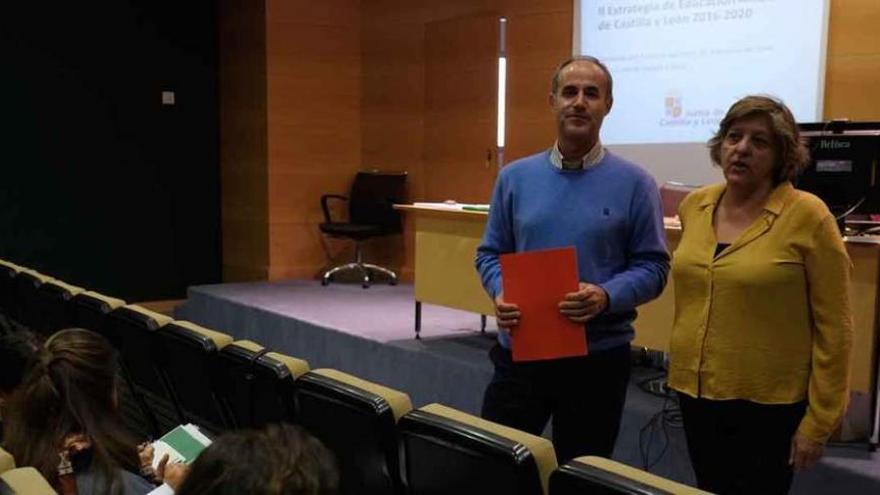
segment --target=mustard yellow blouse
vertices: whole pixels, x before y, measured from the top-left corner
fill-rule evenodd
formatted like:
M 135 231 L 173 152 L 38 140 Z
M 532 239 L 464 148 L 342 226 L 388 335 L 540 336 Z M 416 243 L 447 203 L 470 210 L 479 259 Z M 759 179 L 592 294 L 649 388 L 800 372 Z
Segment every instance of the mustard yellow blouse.
M 719 184 L 698 189 L 685 198 L 678 209 L 684 232 L 673 257 L 672 271 L 675 291 L 675 315 L 670 347 L 669 385 L 687 395 L 712 399 L 743 399 L 766 404 L 782 404 L 808 400 L 808 410 L 798 429 L 802 434 L 823 444 L 841 421 L 847 404 L 852 322 L 849 292 L 851 264 L 834 218 L 821 200 L 784 182 L 773 190 L 760 217 L 715 258 L 716 241 L 713 225 L 713 213 L 726 185 Z

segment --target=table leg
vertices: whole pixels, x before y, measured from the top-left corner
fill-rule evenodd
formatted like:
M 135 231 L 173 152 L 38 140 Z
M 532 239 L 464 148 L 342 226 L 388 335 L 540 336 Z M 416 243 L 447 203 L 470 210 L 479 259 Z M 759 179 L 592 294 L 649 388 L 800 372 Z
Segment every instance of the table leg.
M 415 338 L 420 340 L 421 318 L 421 301 L 415 301 Z

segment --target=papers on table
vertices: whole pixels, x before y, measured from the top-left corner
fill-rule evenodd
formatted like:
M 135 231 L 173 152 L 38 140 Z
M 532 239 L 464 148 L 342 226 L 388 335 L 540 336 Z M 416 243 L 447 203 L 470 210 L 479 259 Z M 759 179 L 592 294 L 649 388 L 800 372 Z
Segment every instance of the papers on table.
M 439 209 L 454 211 L 469 211 L 488 212 L 490 205 L 488 204 L 476 204 L 460 203 L 449 200 L 451 201 L 437 202 L 416 202 L 412 205 L 416 207 Z
M 674 217 L 664 217 L 664 227 L 667 229 L 681 229 L 681 223 L 679 218 L 677 215 Z

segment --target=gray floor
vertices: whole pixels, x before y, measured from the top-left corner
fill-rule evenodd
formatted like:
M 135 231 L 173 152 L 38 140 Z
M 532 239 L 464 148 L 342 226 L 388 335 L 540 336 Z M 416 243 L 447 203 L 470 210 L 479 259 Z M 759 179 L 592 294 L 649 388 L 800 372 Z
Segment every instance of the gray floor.
M 408 392 L 416 408 L 435 401 L 472 413 L 478 413 L 483 389 L 490 378 L 492 370 L 486 354 L 493 343 L 492 336 L 479 334 L 479 318 L 473 314 L 427 305 L 423 309 L 423 340 L 413 340 L 413 304 L 412 285 L 376 286 L 364 291 L 357 285 L 332 285 L 326 288 L 313 281 L 271 282 L 191 287 L 187 303 L 177 311 L 176 317 L 188 320 L 229 333 L 239 339 L 251 339 L 276 350 L 307 359 L 313 368 L 332 367 Z M 649 393 L 641 384 L 663 373 L 653 368 L 635 367 L 628 395 L 621 430 L 613 458 L 681 482 L 693 484 L 693 476 L 674 400 Z M 863 443 L 831 447 L 815 469 L 796 475 L 792 494 L 880 494 L 880 455 L 869 453 Z

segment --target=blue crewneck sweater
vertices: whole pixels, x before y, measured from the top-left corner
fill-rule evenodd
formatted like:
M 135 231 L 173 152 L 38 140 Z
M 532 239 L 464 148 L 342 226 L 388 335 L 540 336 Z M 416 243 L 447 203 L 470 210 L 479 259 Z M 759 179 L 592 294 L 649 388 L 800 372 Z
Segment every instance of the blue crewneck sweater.
M 665 284 L 669 266 L 659 193 L 652 177 L 640 167 L 609 152 L 595 165 L 582 170 L 562 170 L 552 164 L 547 151 L 514 161 L 502 170 L 496 182 L 486 228 L 476 256 L 476 266 L 486 290 L 493 298 L 503 291 L 499 259 L 500 254 L 570 246 L 576 246 L 579 280 L 601 286 L 609 295 L 609 308 L 586 324 L 590 352 L 602 351 L 631 341 L 634 335 L 632 323 L 636 315 L 635 307 L 659 296 Z M 499 343 L 509 349 L 509 336 L 499 331 Z

